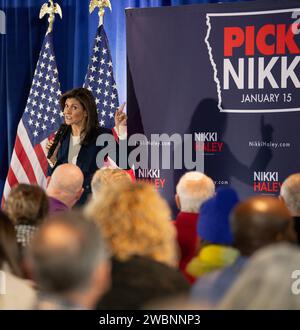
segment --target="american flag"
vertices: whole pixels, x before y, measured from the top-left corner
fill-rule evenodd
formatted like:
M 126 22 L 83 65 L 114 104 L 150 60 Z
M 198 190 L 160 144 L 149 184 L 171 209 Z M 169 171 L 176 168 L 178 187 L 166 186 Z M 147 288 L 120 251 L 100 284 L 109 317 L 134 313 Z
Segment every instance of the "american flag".
M 93 94 L 95 98 L 100 126 L 108 128 L 114 128 L 114 115 L 119 105 L 117 89 L 113 74 L 113 68 L 108 40 L 103 25 L 98 28 L 95 40 L 93 50 L 84 84 L 84 87 L 90 90 Z
M 95 98 L 100 126 L 108 128 L 114 128 L 114 115 L 119 106 L 119 102 L 117 89 L 113 73 L 113 67 L 108 40 L 105 30 L 102 24 L 97 30 L 92 54 L 90 59 L 86 77 L 84 83 L 84 87 L 90 90 L 93 94 Z M 118 168 L 117 164 L 108 156 L 103 167 Z M 135 179 L 134 168 L 126 171 L 129 173 L 133 180 Z M 116 132 L 112 130 L 116 139 L 118 139 Z
M 52 35 L 50 32 L 45 37 L 39 57 L 26 107 L 23 115 L 18 126 L 16 140 L 6 181 L 3 196 L 5 200 L 13 186 L 18 183 L 24 183 L 37 184 L 43 187 L 46 187 L 47 166 L 46 151 L 45 147 L 49 136 L 58 129 L 62 121 L 63 115 L 60 108 L 59 101 L 61 94 L 58 72 L 53 48 Z

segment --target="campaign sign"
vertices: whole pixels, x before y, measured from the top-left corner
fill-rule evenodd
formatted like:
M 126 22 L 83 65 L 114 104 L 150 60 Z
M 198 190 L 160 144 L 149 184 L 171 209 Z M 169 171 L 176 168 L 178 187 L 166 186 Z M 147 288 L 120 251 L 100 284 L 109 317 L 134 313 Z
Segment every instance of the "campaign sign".
M 300 141 L 299 136 L 300 104 L 300 2 L 295 0 L 275 1 L 256 1 L 155 8 L 131 9 L 126 11 L 128 74 L 128 129 L 130 137 L 136 133 L 143 133 L 151 143 L 151 134 L 179 134 L 182 138 L 188 135 L 192 136 L 194 151 L 204 151 L 204 173 L 213 179 L 217 187 L 231 186 L 236 189 L 241 199 L 258 194 L 278 195 L 282 183 L 288 175 L 300 171 Z M 152 181 L 173 208 L 175 214 L 174 195 L 179 178 L 192 168 L 185 166 L 180 169 L 172 167 L 170 169 L 160 168 L 147 171 L 137 170 L 137 179 Z M 171 142 L 171 149 L 178 150 L 177 145 Z
M 300 95 L 299 91 L 300 85 L 300 10 L 296 8 L 290 9 L 232 13 L 207 13 L 207 35 L 205 40 L 213 69 L 218 95 L 218 105 L 221 112 L 279 112 L 300 111 Z

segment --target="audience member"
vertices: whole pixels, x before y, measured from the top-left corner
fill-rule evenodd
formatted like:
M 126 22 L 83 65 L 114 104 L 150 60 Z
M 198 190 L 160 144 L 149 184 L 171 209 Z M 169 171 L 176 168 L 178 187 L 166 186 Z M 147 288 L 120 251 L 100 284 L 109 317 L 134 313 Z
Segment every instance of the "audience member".
M 281 187 L 280 193 L 280 197 L 282 198 L 294 219 L 294 227 L 297 234 L 297 237 L 298 245 L 300 245 L 300 173 L 295 173 L 297 174 L 290 175 L 283 183 Z
M 109 244 L 113 255 L 112 278 L 112 288 L 104 297 L 98 306 L 101 309 L 138 309 L 151 300 L 180 293 L 187 292 L 189 286 L 182 274 L 175 268 L 178 264 L 175 229 L 170 219 L 170 210 L 166 203 L 159 195 L 153 186 L 143 183 L 124 183 L 117 186 L 106 186 L 102 188 L 97 196 L 97 200 L 93 200 L 87 208 L 86 212 L 96 220 Z
M 179 268 L 190 282 L 194 282 L 194 278 L 185 272 L 186 265 L 196 255 L 197 241 L 197 229 L 196 231 L 198 217 L 200 217 L 198 213 L 201 206 L 205 201 L 214 195 L 215 189 L 214 183 L 211 178 L 202 173 L 194 171 L 185 173 L 180 179 L 177 185 L 175 198 L 177 207 L 180 211 L 178 214 L 174 223 L 177 230 L 177 238 L 181 253 L 180 257 Z
M 19 261 L 18 248 L 16 240 L 16 234 L 14 226 L 7 216 L 0 210 L 0 310 L 23 309 L 32 309 L 36 295 L 30 283 L 21 278 L 21 271 L 19 265 Z
M 232 247 L 233 239 L 229 222 L 229 215 L 232 209 L 238 202 L 238 197 L 235 191 L 230 188 L 221 188 L 217 190 L 216 195 L 204 203 L 201 208 L 197 226 L 198 235 L 201 241 L 201 247 L 198 255 L 191 260 L 186 269 L 188 273 L 196 277 L 200 277 L 207 273 L 223 268 L 231 264 L 235 261 L 239 254 L 238 250 Z
M 91 184 L 92 193 L 93 197 L 98 193 L 103 185 L 112 185 L 118 183 L 127 182 L 131 182 L 132 180 L 130 175 L 124 170 L 117 168 L 102 168 L 98 170 L 97 170 L 93 177 Z
M 241 310 L 258 310 L 262 309 L 266 310 L 283 310 L 300 309 L 299 286 L 297 283 L 297 277 L 293 276 L 295 270 L 299 269 L 300 259 L 299 247 L 282 243 L 263 248 L 253 255 L 238 278 L 222 301 L 219 306 L 220 309 Z
M 25 249 L 30 242 L 38 227 L 44 220 L 48 213 L 49 205 L 47 196 L 43 189 L 36 185 L 20 184 L 14 187 L 13 187 L 5 203 L 5 210 L 15 226 L 16 230 L 17 240 L 22 256 Z
M 284 241 L 291 242 L 295 242 L 295 234 L 292 225 L 292 221 L 288 211 L 282 202 L 276 198 L 263 196 L 251 197 L 245 201 L 240 203 L 233 211 L 231 218 L 231 225 L 233 236 L 234 244 L 241 254 L 232 265 L 223 270 L 214 272 L 205 277 L 199 279 L 199 280 L 192 289 L 192 298 L 198 300 L 209 302 L 213 305 L 217 304 L 238 277 L 241 271 L 246 264 L 249 257 L 260 248 L 274 243 Z
M 57 212 L 66 211 L 67 209 L 71 209 L 80 198 L 84 190 L 82 186 L 84 178 L 83 174 L 81 170 L 78 166 L 71 164 L 67 163 L 58 166 L 54 171 L 51 177 L 48 177 L 48 186 L 46 192 L 49 198 L 49 213 L 52 214 Z
M 68 214 L 58 213 L 49 218 L 40 229 L 35 236 L 29 249 L 28 262 L 32 275 L 36 282 L 40 290 L 40 294 L 37 304 L 37 309 L 93 309 L 97 300 L 102 296 L 109 286 L 110 282 L 110 265 L 106 248 L 98 227 L 91 221 L 86 220 L 80 213 L 71 212 Z

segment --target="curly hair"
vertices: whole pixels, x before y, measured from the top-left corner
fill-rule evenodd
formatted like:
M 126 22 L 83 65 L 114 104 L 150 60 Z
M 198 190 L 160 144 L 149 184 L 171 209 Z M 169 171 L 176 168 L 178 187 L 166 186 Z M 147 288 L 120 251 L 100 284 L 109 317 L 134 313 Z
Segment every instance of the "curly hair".
M 98 170 L 97 170 L 94 175 L 91 182 L 91 187 L 93 194 L 94 194 L 98 193 L 103 185 L 110 185 L 115 183 L 116 182 L 130 182 L 132 181 L 130 176 L 126 171 L 119 168 L 102 168 Z
M 160 196 L 153 186 L 143 183 L 129 183 L 125 182 L 112 186 L 105 186 L 98 194 L 96 199 L 90 202 L 86 209 L 86 213 L 98 223 L 104 236 L 108 243 L 115 258 L 121 261 L 125 261 L 129 259 L 133 256 L 143 256 L 173 266 L 177 266 L 177 252 L 175 228 L 171 222 L 170 210 L 167 204 Z
M 38 186 L 26 184 L 20 184 L 14 187 L 13 187 L 5 203 L 5 210 L 9 217 L 15 225 L 27 225 L 38 226 L 44 219 L 48 215 L 49 204 L 47 196 L 43 189 Z

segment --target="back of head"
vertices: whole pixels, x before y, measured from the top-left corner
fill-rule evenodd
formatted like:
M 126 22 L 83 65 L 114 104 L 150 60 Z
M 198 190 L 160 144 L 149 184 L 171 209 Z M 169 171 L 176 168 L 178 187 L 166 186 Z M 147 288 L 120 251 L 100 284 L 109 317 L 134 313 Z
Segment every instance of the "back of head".
M 240 251 L 242 255 L 250 255 L 260 248 L 270 244 L 282 241 L 286 241 L 295 242 L 296 236 L 293 226 L 293 222 L 289 212 L 282 201 L 277 198 L 268 196 L 255 196 L 257 197 L 252 197 L 238 204 L 236 208 L 233 211 L 231 219 L 231 227 L 234 238 L 235 245 Z
M 5 209 L 9 217 L 15 225 L 25 225 L 38 226 L 43 220 L 47 215 L 49 206 L 48 203 L 48 199 L 46 193 L 40 187 L 33 185 L 24 184 L 20 184 L 14 187 L 13 187 L 5 203 Z
M 295 270 L 299 269 L 300 259 L 300 253 L 299 249 L 286 243 L 272 245 L 258 251 L 253 256 L 245 267 L 240 276 L 226 295 L 218 308 L 225 309 L 300 309 L 300 302 L 299 295 L 292 291 L 297 282 L 295 280 Z
M 3 269 L 5 263 L 9 266 L 11 272 L 18 276 L 20 275 L 20 271 L 18 263 L 18 250 L 16 238 L 16 233 L 13 225 L 9 218 L 0 210 L 0 269 Z
M 281 187 L 280 194 L 280 195 L 283 199 L 287 207 L 293 216 L 300 216 L 300 173 L 295 173 L 297 174 L 290 175 L 283 183 Z
M 231 245 L 233 241 L 229 220 L 230 213 L 233 208 L 239 201 L 238 197 L 235 191 L 231 188 L 221 188 L 217 190 L 217 191 L 215 196 L 204 202 L 200 210 L 197 226 L 197 230 L 198 234 L 202 241 L 205 241 L 213 244 L 226 245 Z
M 100 190 L 103 185 L 109 185 L 118 184 L 124 182 L 131 182 L 131 178 L 129 174 L 125 171 L 121 169 L 115 168 L 116 169 L 106 168 L 102 168 L 98 170 L 97 170 L 93 177 L 91 184 L 91 187 L 93 195 L 97 194 Z
M 175 230 L 170 220 L 170 211 L 168 205 L 160 196 L 153 186 L 145 183 L 123 183 L 116 187 L 112 186 L 106 186 L 101 189 L 96 200 L 93 200 L 87 207 L 86 212 L 97 221 L 101 228 L 103 234 L 107 240 L 115 257 L 119 260 L 124 261 L 135 255 L 144 256 L 151 258 L 157 261 L 172 265 L 177 264 L 176 246 L 175 237 Z
M 71 164 L 62 164 L 56 168 L 51 177 L 47 190 L 55 190 L 67 194 L 74 194 L 81 190 L 83 183 L 84 178 L 81 170 L 78 166 Z
M 214 195 L 215 191 L 215 187 L 214 183 L 211 178 L 200 172 L 192 171 L 184 174 L 180 179 L 176 187 L 176 192 L 179 198 L 180 206 L 180 210 L 184 212 L 198 213 L 201 206 L 205 201 Z
M 29 252 L 29 259 L 34 277 L 42 292 L 53 294 L 63 294 L 87 289 L 89 287 L 92 274 L 99 265 L 107 261 L 107 253 L 104 241 L 101 236 L 99 228 L 91 221 L 86 220 L 80 212 L 72 212 L 67 214 L 60 213 L 53 216 L 47 220 L 33 239 Z

